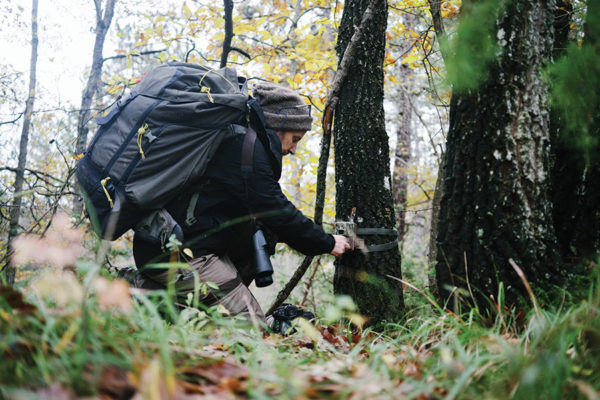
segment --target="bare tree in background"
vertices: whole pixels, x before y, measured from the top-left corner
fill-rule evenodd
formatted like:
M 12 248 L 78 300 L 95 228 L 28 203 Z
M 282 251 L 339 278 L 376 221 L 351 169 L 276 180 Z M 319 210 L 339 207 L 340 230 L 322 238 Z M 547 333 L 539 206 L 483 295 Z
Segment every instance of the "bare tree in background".
M 82 99 L 77 128 L 77 137 L 75 150 L 75 154 L 82 154 L 86 148 L 89 128 L 88 125 L 92 115 L 92 104 L 94 97 L 100 87 L 102 69 L 104 61 L 103 54 L 103 49 L 106 36 L 113 18 L 115 5 L 117 0 L 107 0 L 103 11 L 102 6 L 102 0 L 94 0 L 96 15 L 95 42 L 93 52 L 92 64 L 86 87 Z M 74 200 L 73 209 L 73 215 L 80 216 L 83 209 L 83 203 L 80 197 L 76 196 Z
M 9 247 L 12 240 L 18 233 L 22 199 L 21 193 L 23 189 L 25 169 L 27 161 L 27 157 L 30 128 L 34 105 L 36 90 L 36 80 L 38 49 L 38 0 L 32 0 L 32 20 L 31 30 L 32 34 L 30 68 L 29 86 L 28 95 L 25 108 L 23 124 L 20 140 L 18 162 L 15 179 L 14 188 L 14 201 L 10 211 L 10 218 L 8 238 Z M 5 268 L 6 279 L 8 284 L 14 283 L 15 271 L 14 267 L 7 264 Z
M 401 64 L 396 73 L 397 78 L 400 83 L 396 96 L 396 101 L 398 105 L 398 123 L 396 135 L 397 141 L 395 152 L 393 178 L 392 182 L 394 201 L 396 212 L 396 219 L 398 234 L 398 239 L 401 244 L 406 233 L 406 215 L 408 184 L 408 166 L 411 158 L 412 114 L 411 98 L 414 84 L 414 74 L 411 68 L 406 64 Z M 403 54 L 408 52 L 412 45 L 410 40 L 407 37 L 403 42 L 399 43 L 399 51 Z M 410 27 L 415 23 L 415 17 L 413 14 L 405 13 L 403 16 L 403 22 L 405 26 Z

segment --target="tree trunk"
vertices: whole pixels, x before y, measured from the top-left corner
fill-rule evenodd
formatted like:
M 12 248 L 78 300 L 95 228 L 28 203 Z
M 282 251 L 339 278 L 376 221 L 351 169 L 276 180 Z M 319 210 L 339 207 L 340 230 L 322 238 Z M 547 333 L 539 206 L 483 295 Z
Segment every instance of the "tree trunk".
M 398 81 L 401 83 L 398 89 L 396 100 L 398 107 L 398 117 L 397 140 L 394 162 L 393 181 L 393 191 L 396 214 L 396 221 L 398 233 L 398 239 L 401 244 L 401 249 L 406 230 L 406 214 L 408 183 L 408 166 L 411 158 L 412 116 L 411 97 L 414 84 L 414 74 L 407 64 L 402 64 L 399 68 L 397 74 Z M 406 27 L 413 27 L 415 18 L 412 14 L 405 14 L 403 18 L 403 22 Z M 399 51 L 403 53 L 407 52 L 411 47 L 411 43 L 407 40 L 401 44 Z
M 86 87 L 82 97 L 82 101 L 79 113 L 75 154 L 83 154 L 86 148 L 89 128 L 87 123 L 91 120 L 92 112 L 91 108 L 94 96 L 100 86 L 102 69 L 104 60 L 103 55 L 103 48 L 106 36 L 113 18 L 115 4 L 117 0 L 107 0 L 104 11 L 104 16 L 101 5 L 101 0 L 94 0 L 96 15 L 95 41 L 94 46 L 92 64 Z M 82 199 L 76 196 L 73 205 L 73 215 L 80 218 L 83 208 L 83 204 Z
M 439 216 L 439 212 L 442 195 L 444 178 L 444 170 L 443 165 L 445 157 L 445 152 L 441 153 L 439 160 L 437 176 L 431 208 L 432 208 L 429 239 L 429 251 L 427 257 L 429 267 L 427 276 L 429 291 L 434 297 L 439 300 L 439 292 L 435 275 L 434 267 L 436 264 L 438 250 L 437 243 Z M 447 38 L 441 12 L 441 2 L 438 0 L 428 0 L 431 17 L 442 58 L 445 63 L 448 56 L 445 52 Z
M 432 211 L 428 245 L 429 249 L 427 256 L 428 265 L 427 278 L 429 291 L 435 299 L 440 300 L 435 271 L 435 267 L 438 254 L 437 239 L 439 228 L 439 213 L 443 187 L 444 177 L 444 171 L 443 164 L 445 157 L 445 152 L 440 155 L 436 180 L 436 182 L 431 207 Z
M 412 74 L 407 67 L 401 66 L 398 76 L 400 82 L 406 82 L 407 86 L 399 88 L 397 99 L 399 106 L 399 118 L 397 130 L 397 140 L 394 163 L 393 184 L 392 183 L 396 216 L 396 222 L 398 233 L 398 240 L 402 245 L 406 230 L 406 214 L 408 183 L 408 167 L 411 156 L 411 128 L 412 112 L 409 99 L 410 93 L 408 90 L 412 85 Z
M 338 220 L 348 219 L 354 207 L 359 228 L 392 228 L 395 224 L 389 160 L 388 137 L 385 130 L 383 104 L 383 61 L 385 50 L 385 32 L 387 20 L 387 2 L 383 0 L 374 0 L 373 16 L 365 28 L 364 35 L 358 44 L 348 70 L 348 74 L 340 93 L 338 105 L 335 110 L 334 142 L 335 147 L 336 191 L 336 212 Z M 397 245 L 388 250 L 373 252 L 364 255 L 357 251 L 345 255 L 337 261 L 334 279 L 334 290 L 336 294 L 348 294 L 353 298 L 360 312 L 369 317 L 372 323 L 396 320 L 402 315 L 403 307 L 402 285 L 387 274 L 401 279 L 400 254 Z M 354 0 L 346 3 L 340 27 L 337 48 L 338 56 L 340 60 L 370 1 Z M 384 235 L 364 235 L 367 245 L 387 244 L 396 240 L 396 236 Z
M 541 290 L 562 282 L 548 191 L 549 121 L 547 90 L 541 76 L 541 68 L 551 56 L 555 5 L 553 1 L 511 0 L 504 4 L 491 35 L 498 40 L 499 54 L 490 64 L 488 78 L 476 89 L 460 93 L 455 90 L 451 101 L 449 130 L 444 168 L 444 186 L 440 209 L 436 274 L 442 299 L 448 299 L 455 285 L 469 290 L 453 292 L 459 295 L 466 293 L 480 306 L 487 306 L 491 295 L 497 300 L 500 283 L 504 288 L 508 304 L 514 303 L 525 291 L 524 285 L 509 263 L 510 258 L 521 268 L 532 285 Z M 454 295 L 449 303 L 457 305 Z
M 18 162 L 15 179 L 14 188 L 14 199 L 12 207 L 10 211 L 10 217 L 8 239 L 9 247 L 12 240 L 18 233 L 22 199 L 21 193 L 23 189 L 24 179 L 24 174 L 27 161 L 29 134 L 36 92 L 36 80 L 38 49 L 38 0 L 32 0 L 32 26 L 31 30 L 32 34 L 30 68 L 29 87 L 25 110 L 22 130 L 20 140 Z M 15 277 L 15 269 L 10 265 L 6 267 L 6 279 L 8 284 L 13 284 Z

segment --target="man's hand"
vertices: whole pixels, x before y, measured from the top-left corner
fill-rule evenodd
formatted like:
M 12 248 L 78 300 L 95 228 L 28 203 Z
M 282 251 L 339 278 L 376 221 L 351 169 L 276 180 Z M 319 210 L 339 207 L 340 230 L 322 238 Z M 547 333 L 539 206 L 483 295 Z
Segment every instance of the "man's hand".
M 342 235 L 333 235 L 333 236 L 335 240 L 335 244 L 333 250 L 329 253 L 337 257 L 339 257 L 345 253 L 345 251 L 349 250 L 351 247 L 348 238 Z

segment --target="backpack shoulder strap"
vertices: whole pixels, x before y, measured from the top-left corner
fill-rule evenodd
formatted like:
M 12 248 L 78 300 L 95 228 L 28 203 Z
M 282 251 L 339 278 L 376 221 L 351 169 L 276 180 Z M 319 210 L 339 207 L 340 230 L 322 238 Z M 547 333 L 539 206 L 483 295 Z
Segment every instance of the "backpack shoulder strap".
M 244 139 L 242 148 L 241 163 L 241 167 L 244 179 L 247 179 L 247 175 L 251 173 L 253 169 L 253 164 L 254 148 L 257 137 L 256 132 L 248 125 Z

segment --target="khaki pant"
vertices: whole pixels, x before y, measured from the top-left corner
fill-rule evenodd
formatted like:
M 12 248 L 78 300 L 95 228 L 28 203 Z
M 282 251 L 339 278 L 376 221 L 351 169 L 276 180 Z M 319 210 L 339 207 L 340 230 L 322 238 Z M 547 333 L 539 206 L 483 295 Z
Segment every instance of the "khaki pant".
M 266 324 L 264 313 L 259 304 L 246 285 L 235 266 L 228 256 L 219 257 L 212 254 L 195 258 L 190 264 L 190 269 L 182 269 L 170 273 L 175 279 L 174 285 L 178 296 L 184 298 L 190 293 L 194 293 L 196 287 L 194 275 L 198 277 L 201 282 L 212 282 L 218 286 L 218 291 L 209 287 L 206 295 L 200 294 L 202 303 L 209 306 L 221 304 L 233 315 L 241 315 L 245 317 L 257 326 Z M 148 289 L 165 288 L 169 280 L 169 270 L 148 276 L 142 287 Z

